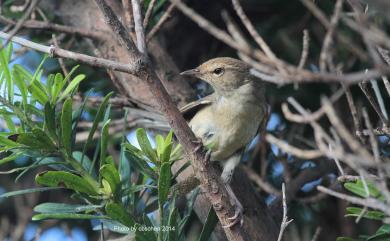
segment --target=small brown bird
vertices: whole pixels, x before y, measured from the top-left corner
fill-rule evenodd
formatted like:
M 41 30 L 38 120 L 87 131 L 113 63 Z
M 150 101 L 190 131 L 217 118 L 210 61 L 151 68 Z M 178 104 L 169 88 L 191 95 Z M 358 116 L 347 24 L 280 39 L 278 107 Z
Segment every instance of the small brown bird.
M 242 154 L 246 146 L 255 136 L 264 124 L 267 110 L 264 93 L 265 93 L 264 84 L 250 74 L 250 66 L 239 60 L 226 57 L 210 59 L 196 68 L 182 72 L 181 75 L 186 75 L 195 77 L 203 80 L 211 85 L 214 89 L 214 93 L 197 101 L 193 102 L 182 108 L 182 111 L 185 117 L 190 120 L 189 125 L 197 137 L 202 141 L 203 145 L 211 150 L 210 160 L 220 162 L 223 169 L 221 177 L 229 193 L 236 204 L 236 210 L 235 215 L 230 219 L 234 221 L 226 227 L 231 227 L 239 221 L 242 222 L 242 216 L 243 208 L 229 186 L 235 167 L 239 164 Z

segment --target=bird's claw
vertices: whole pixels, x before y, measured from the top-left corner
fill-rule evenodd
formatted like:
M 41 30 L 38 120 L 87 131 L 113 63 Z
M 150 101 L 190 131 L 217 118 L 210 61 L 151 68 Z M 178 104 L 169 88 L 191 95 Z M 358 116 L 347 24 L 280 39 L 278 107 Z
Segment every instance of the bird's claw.
M 193 153 L 195 153 L 199 151 L 203 146 L 202 140 L 199 138 L 196 139 L 191 141 L 195 144 L 196 144 L 196 146 L 193 151 Z
M 207 150 L 204 156 L 203 161 L 205 164 L 206 165 L 208 165 L 210 163 L 211 153 L 212 152 L 209 148 L 209 150 Z
M 230 228 L 239 223 L 241 227 L 243 224 L 244 219 L 243 218 L 243 209 L 242 205 L 238 202 L 237 204 L 236 202 L 235 212 L 233 216 L 228 218 L 231 222 L 223 226 L 223 228 Z

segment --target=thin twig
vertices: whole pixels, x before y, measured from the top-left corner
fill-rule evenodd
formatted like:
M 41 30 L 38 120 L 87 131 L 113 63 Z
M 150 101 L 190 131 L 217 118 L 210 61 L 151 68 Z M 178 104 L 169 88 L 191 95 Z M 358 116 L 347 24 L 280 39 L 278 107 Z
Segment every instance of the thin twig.
M 383 125 L 387 125 L 387 120 L 385 116 L 383 114 L 378 104 L 375 99 L 372 95 L 369 88 L 367 87 L 368 83 L 365 81 L 361 83 L 359 83 L 359 86 L 362 91 L 373 108 L 381 120 Z M 372 79 L 374 79 L 373 77 Z
M 287 227 L 293 220 L 293 219 L 288 220 L 287 213 L 287 206 L 285 190 L 285 185 L 286 184 L 282 183 L 282 187 L 283 203 L 283 217 L 282 222 L 280 228 L 280 232 L 277 241 L 281 241 L 283 236 L 284 231 Z
M 145 37 L 144 28 L 142 22 L 142 15 L 141 8 L 139 0 L 132 0 L 133 14 L 135 29 L 137 42 L 137 47 L 140 53 L 144 55 L 145 56 L 147 56 L 146 42 Z
M 145 15 L 143 23 L 143 28 L 146 29 L 150 20 L 151 19 L 154 8 L 157 1 L 155 0 L 151 0 L 149 3 L 147 10 L 145 14 Z
M 232 3 L 235 10 L 237 14 L 248 31 L 259 46 L 264 52 L 268 58 L 269 58 L 273 61 L 275 65 L 279 65 L 280 69 L 279 70 L 283 69 L 281 65 L 280 67 L 279 61 L 278 59 L 270 48 L 261 36 L 260 36 L 251 22 L 248 18 L 239 2 L 239 0 L 232 0 Z
M 62 25 L 45 21 L 33 20 L 26 20 L 22 25 L 23 28 L 32 29 L 37 29 L 54 31 L 72 34 L 75 34 L 86 37 L 103 40 L 107 38 L 110 34 L 109 32 L 105 32 L 100 30 L 93 30 L 84 28 Z M 12 25 L 16 25 L 18 23 L 13 20 L 12 20 L 0 15 L 0 22 L 3 23 Z
M 21 38 L 15 36 L 10 39 L 14 42 L 26 47 L 45 53 L 49 54 L 53 57 L 61 57 L 71 59 L 80 62 L 85 63 L 92 66 L 99 67 L 107 68 L 127 73 L 134 74 L 138 70 L 139 66 L 132 64 L 125 64 L 101 58 L 98 58 L 78 53 L 70 51 L 53 46 L 47 46 L 43 45 Z M 8 33 L 0 32 L 0 38 L 6 39 L 10 37 Z
M 329 27 L 324 39 L 320 55 L 320 70 L 323 72 L 327 71 L 326 70 L 326 60 L 327 60 L 330 48 L 333 38 L 332 38 L 340 18 L 341 13 L 343 4 L 343 0 L 337 0 L 335 6 L 333 15 L 331 19 Z
M 314 234 L 312 239 L 310 240 L 313 241 L 318 241 L 319 237 L 319 236 L 321 233 L 322 232 L 322 228 L 320 227 L 321 226 L 317 227 Z
M 389 120 L 387 112 L 382 95 L 381 94 L 378 84 L 376 80 L 370 80 L 370 82 L 374 91 L 376 98 L 378 102 L 379 106 L 380 109 L 382 114 L 388 123 Z
M 1 49 L 8 44 L 11 38 L 16 35 L 18 31 L 22 28 L 24 22 L 29 18 L 31 14 L 34 10 L 36 6 L 39 2 L 41 0 L 31 0 L 30 5 L 26 11 L 23 15 L 17 22 L 14 27 L 9 33 L 10 37 L 6 39 L 5 43 L 2 45 Z
M 298 157 L 300 158 L 309 159 L 314 159 L 323 156 L 322 152 L 318 150 L 306 150 L 300 149 L 291 145 L 290 145 L 284 141 L 277 138 L 270 134 L 266 134 L 266 140 L 270 143 L 275 145 L 279 148 L 281 149 L 285 152 Z
M 365 122 L 366 127 L 368 128 L 369 134 L 369 138 L 372 151 L 374 156 L 374 160 L 377 166 L 377 172 L 379 179 L 379 184 L 383 194 L 386 199 L 387 202 L 390 203 L 390 192 L 387 186 L 386 177 L 387 179 L 387 177 L 383 168 L 381 164 L 381 160 L 380 155 L 378 142 L 374 134 L 371 122 L 367 113 L 366 109 L 363 109 L 363 115 Z
M 309 47 L 310 37 L 309 32 L 306 28 L 303 32 L 303 38 L 302 51 L 300 60 L 298 65 L 298 69 L 303 69 L 306 63 L 309 53 Z
M 355 204 L 368 207 L 379 210 L 383 212 L 388 215 L 390 215 L 390 209 L 387 205 L 380 201 L 374 198 L 368 198 L 364 199 L 353 196 L 348 195 L 334 191 L 323 186 L 317 186 L 317 190 L 318 190 L 327 194 L 352 203 Z
M 350 109 L 353 121 L 355 128 L 355 132 L 360 139 L 362 136 L 357 134 L 360 133 L 362 129 L 360 123 L 356 106 L 352 96 L 352 94 L 348 85 L 347 85 L 342 82 L 341 83 L 341 84 L 346 94 L 348 105 Z
M 148 43 L 161 28 L 166 21 L 170 18 L 172 13 L 175 8 L 175 5 L 173 4 L 171 4 L 160 18 L 157 23 L 153 27 L 147 35 L 147 41 Z

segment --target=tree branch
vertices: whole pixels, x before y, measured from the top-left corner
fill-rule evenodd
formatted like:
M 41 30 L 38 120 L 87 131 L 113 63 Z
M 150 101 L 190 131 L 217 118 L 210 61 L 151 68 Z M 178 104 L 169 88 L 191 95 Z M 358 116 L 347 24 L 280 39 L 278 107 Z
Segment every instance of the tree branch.
M 202 150 L 197 150 L 197 145 L 193 140 L 197 139 L 182 116 L 165 89 L 150 63 L 145 61 L 146 59 L 137 51 L 132 42 L 126 29 L 121 24 L 117 17 L 113 12 L 111 8 L 106 4 L 104 0 L 95 0 L 99 8 L 105 16 L 106 21 L 109 25 L 117 34 L 122 44 L 126 46 L 131 56 L 131 61 L 137 60 L 140 67 L 134 74 L 144 80 L 147 84 L 150 90 L 159 104 L 160 111 L 164 114 L 172 128 L 173 128 L 178 139 L 182 146 L 185 153 L 193 162 L 200 180 L 202 188 L 206 193 L 215 210 L 218 217 L 222 224 L 229 224 L 229 217 L 233 215 L 234 211 L 234 207 L 230 202 L 228 194 L 219 176 L 219 172 L 214 168 L 204 161 L 204 154 Z M 229 229 L 224 229 L 229 240 L 248 240 L 247 236 L 240 226 L 236 225 Z

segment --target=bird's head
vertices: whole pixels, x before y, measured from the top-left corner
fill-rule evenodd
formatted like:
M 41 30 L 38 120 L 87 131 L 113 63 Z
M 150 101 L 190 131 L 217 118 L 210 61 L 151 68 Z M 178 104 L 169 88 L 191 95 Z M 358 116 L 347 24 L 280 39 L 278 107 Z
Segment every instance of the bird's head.
M 222 57 L 218 58 L 215 58 L 207 61 L 196 68 L 185 71 L 180 74 L 183 75 L 192 76 L 203 80 L 210 84 L 216 91 L 221 91 L 225 92 L 234 90 L 245 84 L 249 82 L 251 78 L 249 72 L 250 67 L 242 61 L 235 59 L 227 57 Z

